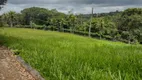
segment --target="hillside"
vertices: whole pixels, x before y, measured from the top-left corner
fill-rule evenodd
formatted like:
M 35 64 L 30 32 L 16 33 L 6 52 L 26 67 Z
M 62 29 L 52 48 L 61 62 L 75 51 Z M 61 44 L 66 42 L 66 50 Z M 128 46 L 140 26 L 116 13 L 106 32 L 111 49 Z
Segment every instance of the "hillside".
M 29 29 L 7 28 L 3 28 L 5 29 L 0 29 L 0 44 L 2 44 L 10 48 L 10 49 L 17 50 L 20 52 L 20 56 L 28 63 L 34 68 L 38 70 L 43 77 L 48 80 L 141 80 L 142 78 L 142 46 L 140 45 L 130 45 L 119 42 L 112 42 L 94 39 L 86 37 L 79 36 L 71 34 L 65 33 L 46 31 L 37 30 Z

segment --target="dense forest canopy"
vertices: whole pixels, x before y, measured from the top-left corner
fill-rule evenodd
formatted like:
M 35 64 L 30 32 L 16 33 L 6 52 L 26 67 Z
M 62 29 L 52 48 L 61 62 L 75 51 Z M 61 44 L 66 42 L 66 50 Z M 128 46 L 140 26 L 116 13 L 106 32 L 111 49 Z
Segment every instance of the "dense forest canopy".
M 15 27 L 22 27 L 38 29 L 51 30 L 56 30 L 64 32 L 69 32 L 82 35 L 88 35 L 89 28 L 90 24 L 91 24 L 91 36 L 97 38 L 101 39 L 105 39 L 115 41 L 120 41 L 128 43 L 135 43 L 142 42 L 141 40 L 142 26 L 142 8 L 130 8 L 124 11 L 118 11 L 114 12 L 106 13 L 93 14 L 92 22 L 90 23 L 90 14 L 82 14 L 74 15 L 70 10 L 68 14 L 66 14 L 59 12 L 55 9 L 50 10 L 48 9 L 36 7 L 30 7 L 32 8 L 27 8 L 21 11 L 21 13 L 17 13 L 13 11 L 11 11 L 2 15 L 1 16 L 1 21 L 0 26 Z

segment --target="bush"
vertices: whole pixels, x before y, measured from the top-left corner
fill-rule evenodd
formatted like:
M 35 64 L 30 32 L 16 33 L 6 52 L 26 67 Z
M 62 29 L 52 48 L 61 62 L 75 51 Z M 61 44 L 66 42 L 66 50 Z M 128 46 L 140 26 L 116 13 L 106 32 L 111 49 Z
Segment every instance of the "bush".
M 56 26 L 50 25 L 46 28 L 49 30 L 56 30 Z
M 3 24 L 3 27 L 9 27 L 9 25 L 7 24 Z
M 23 25 L 24 28 L 31 28 L 31 26 L 29 25 Z
M 24 26 L 22 25 L 15 25 L 16 28 L 20 28 Z

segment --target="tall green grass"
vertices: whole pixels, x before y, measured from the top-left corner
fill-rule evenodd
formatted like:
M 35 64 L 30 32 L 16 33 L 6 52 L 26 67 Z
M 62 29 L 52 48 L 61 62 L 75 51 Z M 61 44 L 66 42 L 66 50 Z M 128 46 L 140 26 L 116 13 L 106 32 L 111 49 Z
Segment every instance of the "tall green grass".
M 118 42 L 112 42 L 83 37 L 81 36 L 77 36 L 72 34 L 55 32 L 25 29 L 10 28 L 0 29 L 0 40 L 3 45 L 7 46 L 12 49 L 16 49 L 20 51 L 20 56 L 28 63 L 34 68 L 38 70 L 43 77 L 48 80 L 142 80 L 142 46 L 140 45 L 130 45 Z

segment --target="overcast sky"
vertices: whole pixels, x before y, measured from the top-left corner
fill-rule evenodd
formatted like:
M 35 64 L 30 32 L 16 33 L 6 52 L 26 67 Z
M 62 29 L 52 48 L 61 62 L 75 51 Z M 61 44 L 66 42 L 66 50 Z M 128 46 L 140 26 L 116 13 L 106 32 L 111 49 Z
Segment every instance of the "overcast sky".
M 0 14 L 5 13 L 3 12 L 7 12 L 11 10 L 18 12 L 20 12 L 22 9 L 35 6 L 40 7 L 51 9 L 55 9 L 55 8 L 59 11 L 66 13 L 68 13 L 68 11 L 73 9 L 74 13 L 91 13 L 91 7 L 94 7 L 95 13 L 109 12 L 111 11 L 122 10 L 133 7 L 142 7 L 141 4 L 142 6 L 142 0 L 8 0 L 7 4 L 4 7 L 0 12 Z

